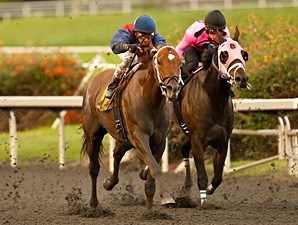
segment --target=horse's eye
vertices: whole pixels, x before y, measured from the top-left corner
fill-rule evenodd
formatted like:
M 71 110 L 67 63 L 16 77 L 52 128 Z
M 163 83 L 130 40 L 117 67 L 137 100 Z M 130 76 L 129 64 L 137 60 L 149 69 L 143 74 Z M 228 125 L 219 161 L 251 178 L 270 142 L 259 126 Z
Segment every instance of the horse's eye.
M 159 61 L 156 62 L 158 63 L 156 64 L 161 65 L 161 62 Z
M 224 51 L 220 53 L 220 60 L 224 65 L 226 63 L 229 57 L 229 53 L 226 51 Z
M 247 61 L 248 61 L 248 53 L 246 51 L 242 50 L 241 49 L 241 54 L 244 60 Z

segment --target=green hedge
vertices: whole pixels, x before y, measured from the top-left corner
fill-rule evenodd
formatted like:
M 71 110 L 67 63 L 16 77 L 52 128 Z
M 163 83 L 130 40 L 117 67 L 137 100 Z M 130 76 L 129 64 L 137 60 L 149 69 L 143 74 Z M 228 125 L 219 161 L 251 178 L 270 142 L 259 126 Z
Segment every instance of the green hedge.
M 73 95 L 85 74 L 85 71 L 80 62 L 76 61 L 71 55 L 55 54 L 49 55 L 45 55 L 37 53 L 31 54 L 22 54 L 0 55 L 0 72 L 1 82 L 0 95 L 44 95 L 42 96 L 51 95 Z

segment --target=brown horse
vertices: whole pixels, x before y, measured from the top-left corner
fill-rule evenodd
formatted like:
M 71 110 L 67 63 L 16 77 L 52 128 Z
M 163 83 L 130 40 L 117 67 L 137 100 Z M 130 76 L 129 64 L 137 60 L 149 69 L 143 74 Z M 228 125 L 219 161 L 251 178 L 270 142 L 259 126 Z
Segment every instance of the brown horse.
M 200 193 L 201 205 L 204 206 L 207 201 L 207 194 L 212 194 L 221 183 L 224 164 L 227 153 L 228 143 L 233 127 L 234 114 L 233 113 L 233 106 L 231 97 L 231 86 L 234 85 L 239 89 L 250 88 L 248 81 L 248 77 L 245 71 L 246 62 L 248 59 L 248 53 L 242 49 L 238 42 L 239 32 L 237 26 L 233 39 L 229 38 L 226 40 L 218 33 L 220 44 L 217 49 L 210 49 L 205 51 L 202 56 L 203 68 L 193 75 L 185 84 L 179 95 L 178 99 L 175 102 L 175 108 L 176 116 L 182 129 L 188 137 L 182 147 L 182 153 L 186 171 L 185 181 L 183 191 L 189 195 L 191 189 L 192 183 L 190 172 L 189 157 L 191 151 L 193 156 L 197 173 L 197 183 Z M 210 185 L 208 187 L 208 176 L 206 172 L 204 161 L 204 152 L 208 146 L 213 147 L 214 151 L 213 161 L 214 175 Z
M 105 89 L 112 77 L 114 70 L 108 70 L 104 71 L 94 78 L 88 87 L 84 96 L 82 112 L 83 118 L 84 142 L 82 151 L 87 152 L 90 160 L 89 169 L 92 182 L 92 192 L 90 202 L 90 207 L 97 207 L 98 203 L 96 183 L 100 168 L 99 159 L 100 148 L 105 134 L 109 133 L 116 141 L 116 145 L 114 149 L 114 170 L 110 177 L 104 179 L 104 188 L 111 191 L 119 181 L 118 175 L 120 162 L 126 151 L 132 148 L 136 148 L 143 162 L 149 167 L 148 179 L 145 183 L 145 192 L 147 200 L 147 208 L 151 210 L 153 203 L 153 197 L 155 193 L 155 181 L 156 179 L 162 200 L 161 205 L 174 203 L 173 199 L 168 193 L 165 185 L 162 179 L 162 172 L 159 164 L 166 145 L 166 138 L 171 122 L 172 111 L 170 102 L 176 99 L 180 90 L 180 60 L 178 55 L 174 48 L 170 46 L 164 46 L 158 50 L 156 54 L 149 61 L 147 65 L 143 65 L 130 77 L 128 82 L 121 92 L 121 98 L 118 99 L 119 107 L 122 117 L 121 123 L 123 126 L 121 132 L 125 131 L 126 140 L 117 129 L 119 121 L 116 124 L 113 115 L 113 110 L 103 112 L 98 110 L 96 105 Z

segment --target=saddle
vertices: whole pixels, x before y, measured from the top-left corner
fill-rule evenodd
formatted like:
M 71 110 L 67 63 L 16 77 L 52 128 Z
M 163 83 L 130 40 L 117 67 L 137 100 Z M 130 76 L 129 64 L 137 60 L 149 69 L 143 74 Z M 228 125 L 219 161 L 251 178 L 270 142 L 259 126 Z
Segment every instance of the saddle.
M 120 89 L 122 93 L 122 91 L 126 86 L 132 75 L 137 71 L 141 64 L 142 63 L 139 63 L 132 65 L 127 72 L 124 73 L 119 83 L 118 87 L 114 89 L 113 93 L 111 98 L 109 99 L 105 97 L 108 87 L 108 86 L 106 87 L 101 96 L 99 104 L 96 107 L 101 111 L 108 111 L 112 109 L 114 105 L 114 100 L 117 92 L 120 92 Z M 119 96 L 120 98 L 120 95 Z

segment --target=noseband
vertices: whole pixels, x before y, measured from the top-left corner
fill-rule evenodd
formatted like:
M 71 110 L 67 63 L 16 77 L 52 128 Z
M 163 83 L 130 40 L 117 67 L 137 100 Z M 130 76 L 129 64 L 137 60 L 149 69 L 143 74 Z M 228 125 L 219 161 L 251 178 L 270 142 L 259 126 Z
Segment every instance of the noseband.
M 178 85 L 183 85 L 183 82 L 181 76 L 181 72 L 179 68 L 179 75 L 172 75 L 165 77 L 164 78 L 160 76 L 160 74 L 158 66 L 159 64 L 157 60 L 158 55 L 163 49 L 168 48 L 169 50 L 168 58 L 170 61 L 174 59 L 176 57 L 172 52 L 171 54 L 171 49 L 174 51 L 176 51 L 174 47 L 170 46 L 162 46 L 153 57 L 153 65 L 155 76 L 156 80 L 157 79 L 163 95 L 166 95 L 166 88 L 169 82 L 173 79 L 176 81 L 177 81 Z

